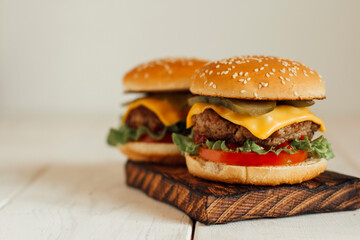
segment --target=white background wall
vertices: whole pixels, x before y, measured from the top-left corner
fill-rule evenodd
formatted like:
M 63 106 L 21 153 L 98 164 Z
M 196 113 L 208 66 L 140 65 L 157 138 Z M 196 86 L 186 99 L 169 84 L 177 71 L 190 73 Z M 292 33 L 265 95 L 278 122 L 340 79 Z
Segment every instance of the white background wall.
M 360 1 L 332 1 L 328 0 L 276 1 L 151 1 L 61 0 L 0 0 L 0 113 L 65 113 L 96 114 L 117 113 L 122 97 L 121 79 L 125 72 L 140 62 L 166 56 L 194 56 L 213 59 L 245 54 L 260 54 L 282 56 L 298 60 L 317 70 L 325 78 L 327 89 L 327 100 L 319 103 L 315 107 L 315 111 L 330 112 L 347 111 L 353 113 L 360 113 L 359 95 L 360 81 Z

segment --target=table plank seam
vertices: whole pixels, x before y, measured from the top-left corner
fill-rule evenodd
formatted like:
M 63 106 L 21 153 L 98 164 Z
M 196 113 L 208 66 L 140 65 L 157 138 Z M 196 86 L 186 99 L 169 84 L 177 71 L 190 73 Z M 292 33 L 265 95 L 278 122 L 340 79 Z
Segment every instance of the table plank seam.
M 30 186 L 46 172 L 49 168 L 48 166 L 42 166 L 37 170 L 25 184 L 16 191 L 12 193 L 10 197 L 4 201 L 0 203 L 0 212 L 9 205 L 19 196 Z

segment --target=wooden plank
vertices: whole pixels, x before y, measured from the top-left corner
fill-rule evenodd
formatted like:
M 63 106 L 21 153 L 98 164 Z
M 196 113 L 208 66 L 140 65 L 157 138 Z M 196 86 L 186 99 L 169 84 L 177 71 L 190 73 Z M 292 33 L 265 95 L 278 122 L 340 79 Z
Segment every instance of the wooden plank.
M 291 240 L 312 239 L 316 239 L 337 240 L 342 239 L 351 240 L 355 240 L 359 239 L 360 229 L 360 210 L 349 212 L 329 213 L 308 215 L 274 219 L 258 219 L 247 221 L 243 221 L 221 225 L 214 225 L 208 226 L 198 222 L 195 224 L 194 240 L 234 239 L 256 240 L 260 239 L 264 240 L 283 239 Z
M 70 164 L 54 165 L 7 205 L 0 213 L 0 239 L 190 239 L 192 231 L 192 221 L 184 214 L 178 210 L 149 198 L 142 193 L 125 185 L 124 166 L 120 163 L 104 162 L 93 164 L 76 163 Z
M 296 185 L 260 186 L 242 185 L 219 183 L 204 180 L 192 176 L 184 166 L 168 166 L 128 161 L 126 167 L 127 183 L 131 186 L 141 189 L 149 196 L 177 207 L 196 220 L 206 224 L 218 224 L 248 219 L 272 217 L 285 217 L 304 214 L 352 210 L 360 208 L 360 179 L 327 171 L 314 179 Z
M 39 177 L 43 174 L 46 168 L 42 166 L 29 166 L 24 164 L 20 166 L 15 165 L 2 162 L 0 165 L 0 215 L 3 208 L 4 208 L 20 194 L 29 186 Z

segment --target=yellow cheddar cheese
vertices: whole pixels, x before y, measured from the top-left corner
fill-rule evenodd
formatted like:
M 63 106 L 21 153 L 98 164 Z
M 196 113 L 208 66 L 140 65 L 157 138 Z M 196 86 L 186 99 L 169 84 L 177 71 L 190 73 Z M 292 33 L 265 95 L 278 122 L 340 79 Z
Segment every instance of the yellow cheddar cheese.
M 212 109 L 223 118 L 237 125 L 242 126 L 246 128 L 255 136 L 260 139 L 264 139 L 268 138 L 271 134 L 283 127 L 296 123 L 306 121 L 312 121 L 320 126 L 320 131 L 325 132 L 326 130 L 323 121 L 312 113 L 308 107 L 300 108 L 288 105 L 279 105 L 272 111 L 263 115 L 256 116 L 242 115 L 232 111 L 230 109 L 220 106 L 212 104 L 204 103 L 197 103 L 192 106 L 189 112 L 187 118 L 187 128 L 193 126 L 192 116 L 195 115 L 200 114 L 207 109 Z
M 143 98 L 128 104 L 128 108 L 123 117 L 122 122 L 124 123 L 130 111 L 140 106 L 143 106 L 147 108 L 156 114 L 156 115 L 164 125 L 169 126 L 170 126 L 180 121 L 185 121 L 186 117 L 186 112 L 183 111 L 185 110 L 180 110 L 176 108 L 176 107 L 165 101 L 160 100 L 151 98 Z

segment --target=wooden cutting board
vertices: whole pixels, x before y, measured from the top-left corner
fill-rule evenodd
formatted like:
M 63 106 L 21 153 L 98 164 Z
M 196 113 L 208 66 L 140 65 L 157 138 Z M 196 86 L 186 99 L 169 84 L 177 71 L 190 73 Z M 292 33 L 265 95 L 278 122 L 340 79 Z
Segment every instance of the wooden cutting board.
M 300 184 L 293 185 L 265 186 L 240 185 L 220 183 L 200 179 L 189 174 L 185 166 L 170 166 L 133 162 L 129 160 L 126 165 L 126 180 L 128 185 L 140 189 L 151 197 L 174 206 L 183 211 L 192 218 L 205 224 L 218 224 L 248 219 L 263 218 L 285 217 L 304 214 L 353 210 L 360 208 L 360 179 L 334 172 L 327 171 L 314 179 Z

